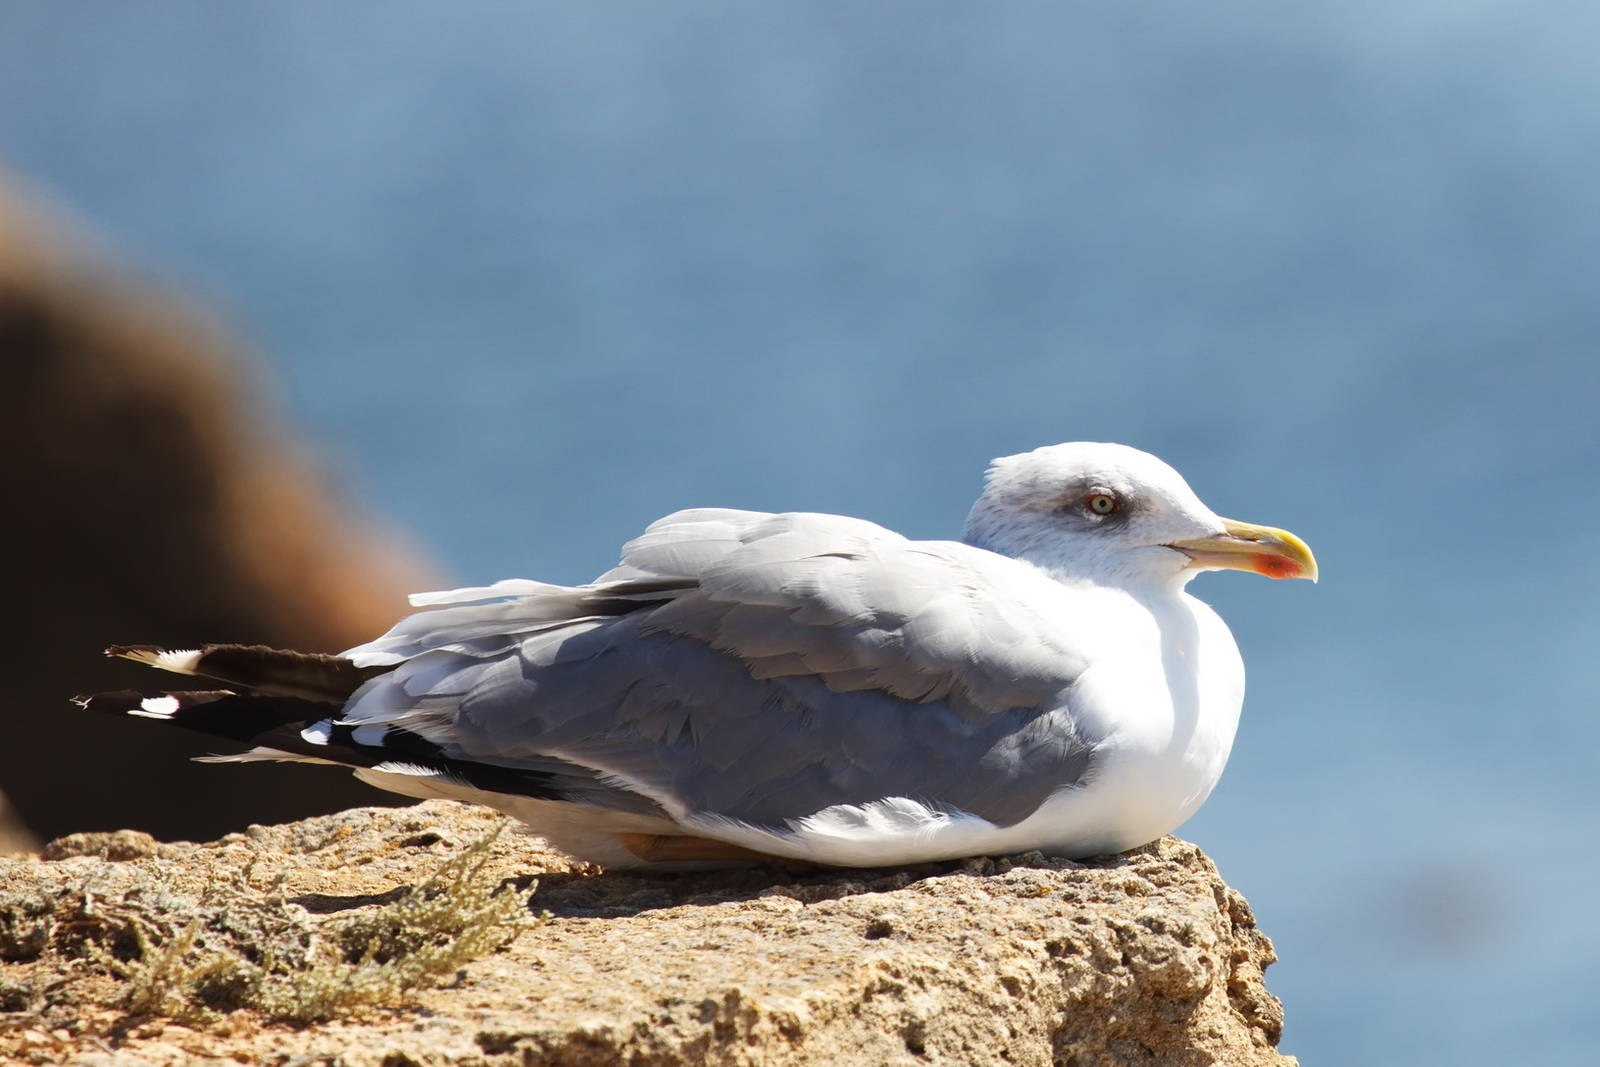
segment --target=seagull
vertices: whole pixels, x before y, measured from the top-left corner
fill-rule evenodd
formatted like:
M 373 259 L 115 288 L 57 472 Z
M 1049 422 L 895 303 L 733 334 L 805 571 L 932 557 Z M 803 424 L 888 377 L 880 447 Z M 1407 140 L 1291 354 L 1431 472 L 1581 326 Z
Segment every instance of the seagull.
M 623 547 L 620 565 L 587 585 L 563 586 L 522 579 L 411 597 L 416 611 L 379 638 L 335 656 L 227 644 L 185 649 L 117 645 L 107 654 L 220 683 L 216 688 L 146 697 L 130 690 L 75 698 L 89 710 L 154 719 L 253 746 L 209 761 L 295 761 L 348 766 L 364 782 L 411 797 L 470 800 L 515 816 L 561 851 L 609 867 L 694 868 L 758 863 L 877 867 L 1036 850 L 1073 859 L 1115 853 L 1150 842 L 1184 823 L 1208 797 L 1228 760 L 1244 697 L 1244 667 L 1232 634 L 1214 611 L 1184 590 L 1199 571 L 1227 569 L 1316 581 L 1313 552 L 1293 533 L 1217 517 L 1166 462 L 1125 445 L 1069 442 L 994 460 L 959 542 L 912 540 L 866 520 L 827 514 L 691 509 L 665 516 Z

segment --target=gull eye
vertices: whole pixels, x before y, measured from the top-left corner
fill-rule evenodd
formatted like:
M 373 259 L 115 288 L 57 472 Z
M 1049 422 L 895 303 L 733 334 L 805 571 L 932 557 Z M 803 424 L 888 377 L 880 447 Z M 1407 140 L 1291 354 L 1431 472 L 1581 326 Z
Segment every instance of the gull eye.
M 1084 502 L 1089 511 L 1097 515 L 1104 516 L 1109 515 L 1117 511 L 1119 507 L 1119 501 L 1114 495 L 1104 492 L 1097 492 L 1088 496 Z

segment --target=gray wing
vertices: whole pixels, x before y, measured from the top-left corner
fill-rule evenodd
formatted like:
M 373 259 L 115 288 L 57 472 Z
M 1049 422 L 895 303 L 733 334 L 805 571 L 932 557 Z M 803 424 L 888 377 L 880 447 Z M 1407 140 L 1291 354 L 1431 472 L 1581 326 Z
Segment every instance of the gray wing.
M 622 786 L 667 807 L 775 826 L 836 804 L 903 796 L 1010 825 L 1032 812 L 1052 792 L 1082 780 L 1097 738 L 1081 736 L 1064 704 L 1084 664 L 1049 619 L 1062 609 L 1060 589 L 1025 564 L 959 543 L 911 541 L 866 521 L 835 516 L 696 510 L 663 518 L 625 548 L 621 565 L 589 586 L 569 588 L 522 581 L 418 599 L 443 606 L 411 616 L 382 638 L 348 653 L 361 665 L 397 663 L 397 669 L 366 684 L 346 710 L 346 721 L 390 722 L 421 733 L 453 756 L 501 765 L 584 768 L 600 781 L 584 799 L 604 803 L 604 789 Z

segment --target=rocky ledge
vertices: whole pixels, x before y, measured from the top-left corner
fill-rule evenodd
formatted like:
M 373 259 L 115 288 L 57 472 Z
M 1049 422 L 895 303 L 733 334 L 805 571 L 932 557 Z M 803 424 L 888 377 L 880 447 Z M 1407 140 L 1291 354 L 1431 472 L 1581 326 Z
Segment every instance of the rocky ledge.
M 29 1063 L 176 1064 L 207 1058 L 278 1064 L 830 1064 L 1293 1064 L 1276 1052 L 1283 1012 L 1261 977 L 1275 956 L 1246 903 L 1197 847 L 1171 837 L 1127 854 L 1081 864 L 1031 854 L 897 871 L 786 872 L 766 869 L 677 876 L 610 874 L 572 863 L 518 832 L 491 837 L 500 817 L 462 804 L 431 802 L 404 809 L 360 809 L 196 843 L 163 844 L 135 832 L 72 835 L 34 856 L 0 861 L 0 1061 Z

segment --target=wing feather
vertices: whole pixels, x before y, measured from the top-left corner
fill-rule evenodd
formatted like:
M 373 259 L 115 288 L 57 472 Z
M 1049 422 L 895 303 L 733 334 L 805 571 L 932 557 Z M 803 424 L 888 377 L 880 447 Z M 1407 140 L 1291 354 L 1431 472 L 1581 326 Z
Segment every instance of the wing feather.
M 350 653 L 357 662 L 395 662 L 397 668 L 368 682 L 345 709 L 345 722 L 395 722 L 428 738 L 453 757 L 508 761 L 556 758 L 593 769 L 673 810 L 715 813 L 756 823 L 780 824 L 840 803 L 865 803 L 899 795 L 1012 823 L 1086 774 L 1096 739 L 1079 736 L 1062 705 L 1084 663 L 1062 636 L 1056 587 L 1025 564 L 959 543 L 911 541 L 866 521 L 834 516 L 698 509 L 667 516 L 625 547 L 621 565 L 594 584 L 576 588 L 510 583 L 429 595 L 420 603 L 441 605 L 404 619 L 387 635 Z

